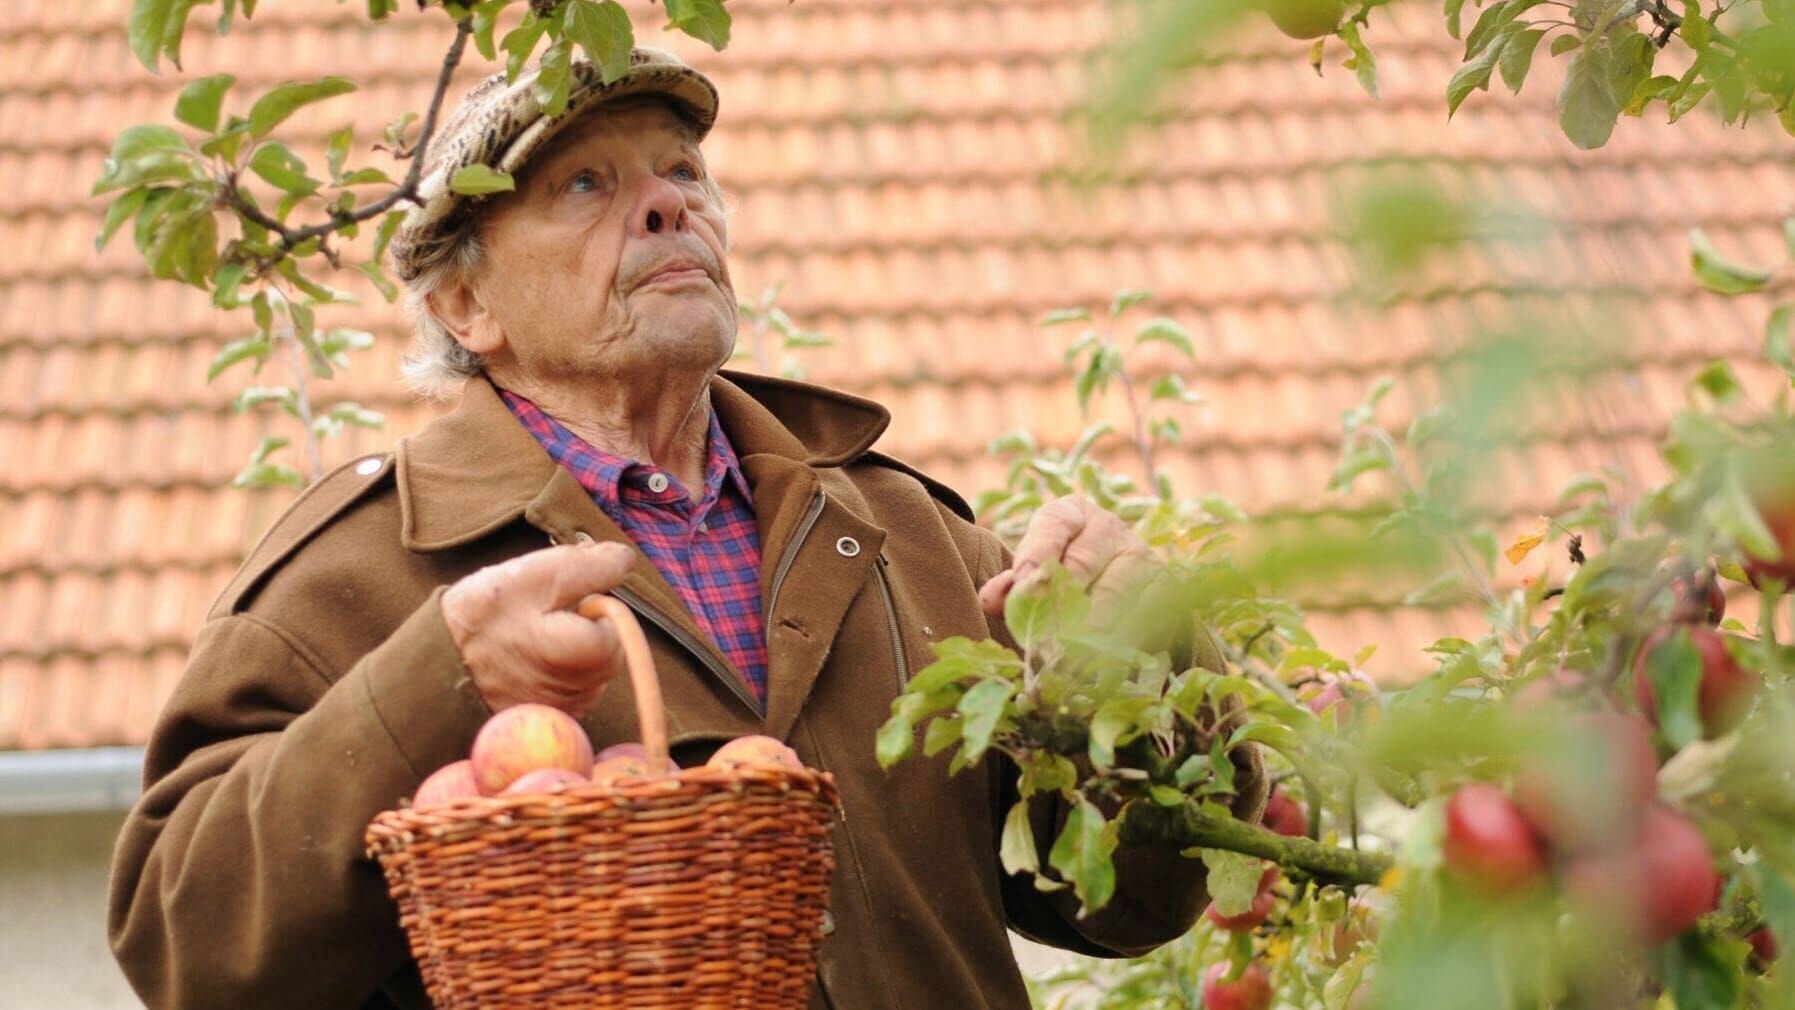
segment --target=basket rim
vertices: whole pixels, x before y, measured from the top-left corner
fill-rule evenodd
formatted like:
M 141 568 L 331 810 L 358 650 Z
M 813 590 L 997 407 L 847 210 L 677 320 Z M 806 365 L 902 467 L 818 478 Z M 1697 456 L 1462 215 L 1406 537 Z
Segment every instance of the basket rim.
M 460 797 L 419 809 L 406 805 L 379 812 L 370 821 L 363 836 L 369 855 L 400 851 L 416 840 L 442 841 L 471 836 L 486 828 L 562 824 L 587 819 L 645 814 L 672 803 L 688 804 L 706 794 L 736 793 L 746 789 L 775 792 L 785 802 L 821 803 L 840 814 L 840 800 L 833 773 L 809 768 L 795 769 L 778 766 L 740 766 L 729 769 L 698 765 L 669 775 L 602 783 L 590 782 L 565 786 L 549 792 Z

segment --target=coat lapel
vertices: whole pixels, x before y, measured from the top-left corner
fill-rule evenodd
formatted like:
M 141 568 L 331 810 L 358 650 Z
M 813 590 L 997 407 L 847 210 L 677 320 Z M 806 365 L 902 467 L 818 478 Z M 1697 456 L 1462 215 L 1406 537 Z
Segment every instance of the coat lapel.
M 713 405 L 739 457 L 751 494 L 761 540 L 761 592 L 768 647 L 768 697 L 764 713 L 755 705 L 736 671 L 698 625 L 670 585 L 640 550 L 622 588 L 660 619 L 721 687 L 764 722 L 767 734 L 787 735 L 826 660 L 853 599 L 865 589 L 884 542 L 885 532 L 863 518 L 864 504 L 837 468 L 869 447 L 890 421 L 887 411 L 870 401 L 786 380 L 726 373 L 711 384 Z M 596 540 L 635 544 L 593 502 L 571 473 L 556 464 L 507 409 L 490 381 L 479 375 L 468 381 L 460 407 L 400 444 L 397 464 L 404 544 L 413 551 L 441 551 L 464 545 L 520 519 L 544 531 L 554 543 L 573 542 L 581 532 Z

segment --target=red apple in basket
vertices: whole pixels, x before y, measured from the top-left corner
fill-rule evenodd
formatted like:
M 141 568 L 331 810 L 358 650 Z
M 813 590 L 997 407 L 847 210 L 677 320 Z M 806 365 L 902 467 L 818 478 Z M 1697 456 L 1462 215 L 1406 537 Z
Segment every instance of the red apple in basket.
M 411 804 L 414 809 L 441 804 L 464 797 L 474 797 L 482 795 L 474 776 L 471 761 L 463 759 L 441 767 L 424 779 L 416 792 Z
M 766 736 L 752 735 L 731 740 L 714 753 L 707 763 L 708 767 L 726 769 L 741 767 L 783 767 L 799 771 L 804 767 L 796 752 L 780 741 Z
M 542 768 L 561 768 L 585 777 L 591 773 L 593 753 L 589 738 L 576 720 L 566 713 L 546 705 L 525 703 L 504 709 L 487 721 L 475 738 L 470 758 L 475 777 L 483 793 L 490 795 L 499 793 L 524 774 Z
M 590 780 L 585 776 L 563 768 L 543 768 L 526 773 L 515 780 L 503 791 L 503 795 L 519 795 L 560 792 L 571 786 L 590 784 Z

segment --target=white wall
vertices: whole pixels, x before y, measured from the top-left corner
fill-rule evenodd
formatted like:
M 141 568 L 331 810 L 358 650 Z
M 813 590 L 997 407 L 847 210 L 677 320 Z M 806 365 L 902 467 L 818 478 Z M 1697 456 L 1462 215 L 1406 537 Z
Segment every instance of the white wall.
M 122 813 L 0 817 L 0 1010 L 142 1010 L 112 958 L 106 942 L 104 918 L 107 873 L 114 838 L 123 820 Z

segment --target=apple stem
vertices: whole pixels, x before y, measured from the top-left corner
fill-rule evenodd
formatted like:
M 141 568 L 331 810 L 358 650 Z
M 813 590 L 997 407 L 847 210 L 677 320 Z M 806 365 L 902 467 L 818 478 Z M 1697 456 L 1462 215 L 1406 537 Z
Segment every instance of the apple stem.
M 650 769 L 666 769 L 670 760 L 666 730 L 664 706 L 652 655 L 640 626 L 627 605 L 613 596 L 593 593 L 580 601 L 576 612 L 587 618 L 609 620 L 619 637 L 635 699 L 642 740 Z

